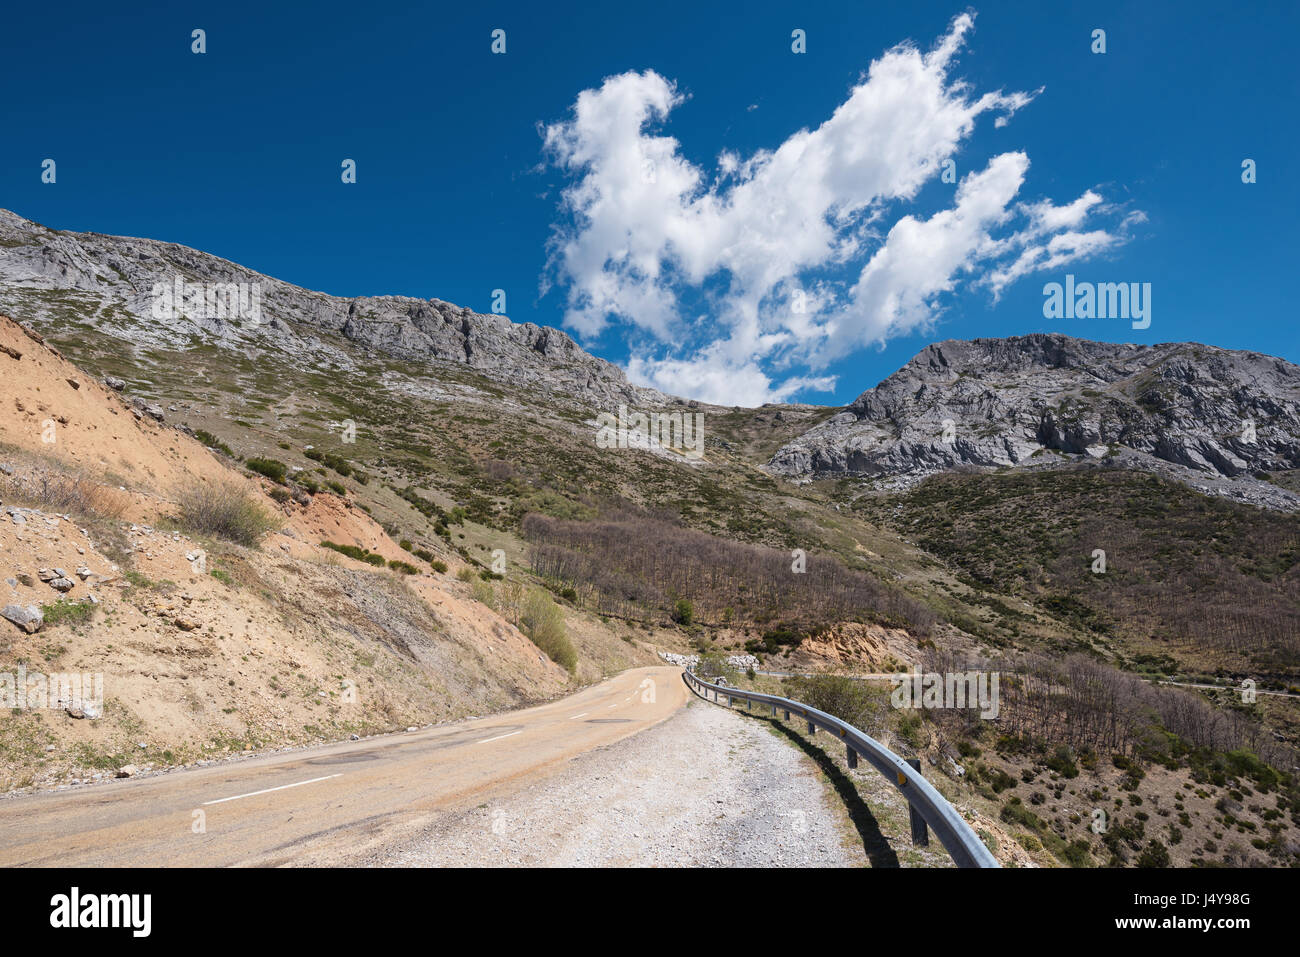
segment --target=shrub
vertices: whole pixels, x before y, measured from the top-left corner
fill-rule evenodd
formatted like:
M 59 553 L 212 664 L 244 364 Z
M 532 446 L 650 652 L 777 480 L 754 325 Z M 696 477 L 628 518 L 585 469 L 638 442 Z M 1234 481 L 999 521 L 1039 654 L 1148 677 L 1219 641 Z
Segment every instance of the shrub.
M 899 739 L 912 748 L 918 748 L 922 746 L 922 715 L 917 711 L 904 711 L 898 719 L 897 732 Z
M 1090 845 L 1086 840 L 1076 839 L 1063 848 L 1054 852 L 1062 861 L 1075 868 L 1087 867 L 1091 862 Z
M 679 624 L 684 625 L 689 625 L 693 622 L 694 616 L 694 607 L 692 602 L 687 599 L 683 598 L 676 601 L 673 611 L 672 619 Z
M 1048 768 L 1067 778 L 1077 777 L 1079 773 L 1070 749 L 1063 745 L 1057 747 L 1053 753 L 1045 762 Z
M 471 586 L 471 594 L 473 599 L 481 603 L 490 608 L 495 608 L 495 590 L 489 582 L 481 581 L 474 581 Z
M 203 485 L 193 487 L 180 494 L 178 523 L 190 533 L 219 537 L 247 546 L 254 546 L 277 526 L 274 519 L 244 488 L 236 484 L 218 485 Z
M 477 574 L 472 566 L 465 565 L 461 567 L 456 574 L 456 578 L 462 582 L 472 582 L 477 578 Z
M 199 429 L 194 432 L 194 438 L 207 447 L 220 452 L 231 459 L 235 458 L 233 451 L 216 437 L 207 431 Z
M 130 569 L 123 573 L 124 579 L 132 586 L 144 589 L 151 589 L 156 587 L 158 583 L 155 582 L 136 570 Z
M 264 476 L 281 485 L 285 484 L 288 467 L 284 463 L 274 459 L 256 458 L 250 458 L 245 463 L 246 467 L 251 471 Z
M 389 568 L 400 572 L 407 575 L 417 574 L 419 569 L 407 562 L 395 559 L 389 560 L 388 565 Z
M 698 675 L 706 680 L 718 677 L 731 677 L 735 670 L 727 662 L 725 657 L 720 654 L 701 650 L 698 663 L 695 670 Z M 704 647 L 702 640 L 700 647 Z
M 387 564 L 385 559 L 380 555 L 373 553 L 366 549 L 357 546 L 340 544 L 322 540 L 321 546 L 343 554 L 349 557 L 377 567 L 383 567 Z
M 790 696 L 816 709 L 832 715 L 863 731 L 874 724 L 877 711 L 876 703 L 866 683 L 841 676 L 820 675 L 791 679 L 787 682 L 792 689 Z
M 54 604 L 41 606 L 45 625 L 50 626 L 62 624 L 79 624 L 87 622 L 93 617 L 96 606 L 89 602 L 73 602 L 60 597 Z
M 447 564 L 440 560 L 429 560 L 429 564 L 434 571 L 441 574 L 445 574 L 447 572 L 448 568 Z
M 524 599 L 520 616 L 523 631 L 544 653 L 571 673 L 576 672 L 577 652 L 567 635 L 562 611 L 545 591 L 533 588 Z
M 354 468 L 347 459 L 335 453 L 314 449 L 304 451 L 305 456 L 310 459 L 321 463 L 334 471 L 338 474 L 345 477 L 353 474 Z M 365 484 L 364 480 L 361 484 Z
M 1140 868 L 1166 868 L 1170 866 L 1170 856 L 1166 847 L 1157 840 L 1151 840 L 1138 856 L 1135 865 Z
M 1042 849 L 1042 844 L 1037 838 L 1029 834 L 1018 834 L 1016 837 L 1017 842 L 1028 851 L 1032 853 Z
M 995 794 L 1016 787 L 1016 779 L 998 767 L 992 771 L 988 777 L 989 782 Z
M 112 488 L 100 485 L 84 476 L 73 476 L 42 466 L 27 475 L 10 480 L 14 497 L 23 504 L 50 512 L 79 514 L 84 516 L 117 519 L 121 517 L 129 500 L 127 495 Z

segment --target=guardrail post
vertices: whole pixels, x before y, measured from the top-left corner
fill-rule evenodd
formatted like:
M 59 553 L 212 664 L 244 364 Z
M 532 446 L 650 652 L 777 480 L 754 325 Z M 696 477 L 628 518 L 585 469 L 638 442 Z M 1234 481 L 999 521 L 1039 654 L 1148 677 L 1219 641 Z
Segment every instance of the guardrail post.
M 771 703 L 771 716 L 775 718 L 777 710 L 775 703 Z
M 811 735 L 815 735 L 816 731 L 816 726 L 810 718 L 808 724 L 808 733 Z
M 846 758 L 849 769 L 856 768 L 858 765 L 858 754 L 851 744 L 846 744 Z
M 784 719 L 789 722 L 790 719 L 790 712 L 787 708 L 784 711 Z
M 729 709 L 733 707 L 733 700 L 731 695 L 728 695 L 728 707 Z
M 915 846 L 929 846 L 929 837 L 926 822 L 909 798 L 909 807 L 912 841 Z M 906 758 L 907 763 L 915 770 L 919 772 L 921 768 L 919 758 Z

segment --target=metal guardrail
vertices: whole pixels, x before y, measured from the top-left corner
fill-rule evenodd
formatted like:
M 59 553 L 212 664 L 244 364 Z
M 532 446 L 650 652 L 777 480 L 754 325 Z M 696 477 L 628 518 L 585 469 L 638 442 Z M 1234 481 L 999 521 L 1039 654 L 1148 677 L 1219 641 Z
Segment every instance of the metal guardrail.
M 856 767 L 859 755 L 865 758 L 906 797 L 912 810 L 914 843 L 925 843 L 925 825 L 931 829 L 959 867 L 996 868 L 1000 866 L 989 850 L 957 811 L 915 767 L 863 732 L 833 716 L 791 699 L 705 682 L 688 668 L 683 672 L 687 685 L 707 700 L 710 691 L 717 703 L 725 695 L 731 708 L 734 699 L 770 705 L 774 717 L 779 709 L 788 721 L 793 713 L 806 720 L 811 733 L 821 728 L 845 743 L 849 766 Z

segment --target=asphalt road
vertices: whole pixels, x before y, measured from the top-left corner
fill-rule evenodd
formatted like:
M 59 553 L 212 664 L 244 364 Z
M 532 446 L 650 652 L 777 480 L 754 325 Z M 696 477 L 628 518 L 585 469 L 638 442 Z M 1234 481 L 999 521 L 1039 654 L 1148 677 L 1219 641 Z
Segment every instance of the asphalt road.
M 574 756 L 611 743 L 662 721 L 684 704 L 688 695 L 676 666 L 631 670 L 564 699 L 528 709 L 437 728 L 260 757 L 140 779 L 116 780 L 72 791 L 36 794 L 0 801 L 0 866 L 230 866 L 343 865 L 376 854 L 425 828 L 437 813 L 468 808 L 554 771 Z

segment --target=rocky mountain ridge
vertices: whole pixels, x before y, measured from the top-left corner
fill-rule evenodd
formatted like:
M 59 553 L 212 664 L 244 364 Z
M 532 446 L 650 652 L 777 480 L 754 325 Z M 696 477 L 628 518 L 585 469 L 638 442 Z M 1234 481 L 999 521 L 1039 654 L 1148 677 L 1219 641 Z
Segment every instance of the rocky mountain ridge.
M 857 476 L 884 488 L 907 487 L 936 472 L 964 468 L 1052 468 L 1089 463 L 1118 466 L 1166 474 L 1207 493 L 1287 510 L 1300 508 L 1300 496 L 1267 480 L 1266 473 L 1300 468 L 1300 367 L 1276 357 L 1191 343 L 1140 345 L 1096 342 L 1055 334 L 1035 334 L 998 339 L 950 340 L 927 346 L 901 369 L 837 414 L 779 449 L 768 464 L 774 472 L 796 478 Z
M 367 350 L 397 358 L 456 364 L 515 385 L 582 398 L 597 406 L 618 403 L 661 404 L 669 400 L 658 392 L 632 385 L 619 367 L 589 354 L 561 330 L 529 323 L 515 323 L 504 315 L 479 313 L 438 299 L 424 300 L 405 296 L 335 297 L 274 279 L 224 259 L 174 243 L 101 234 L 52 230 L 6 210 L 0 210 L 0 312 L 47 328 L 69 313 L 88 314 L 97 328 L 138 345 L 175 346 L 178 342 L 201 341 L 253 355 L 260 350 L 283 351 L 318 367 L 348 366 L 350 359 L 329 340 L 338 335 Z M 168 297 L 178 280 L 184 284 L 246 288 L 243 311 L 235 289 L 219 310 L 159 308 L 159 288 Z
M 781 446 L 766 465 L 771 472 L 800 481 L 829 476 L 856 476 L 879 490 L 909 486 L 934 473 L 955 469 L 1040 469 L 1086 465 L 1123 467 L 1164 474 L 1205 492 L 1274 508 L 1300 509 L 1297 483 L 1275 484 L 1266 475 L 1300 468 L 1300 368 L 1282 359 L 1188 342 L 1147 346 L 1093 342 L 1052 333 L 997 339 L 951 340 L 927 346 L 896 373 L 823 423 Z M 562 331 L 446 303 L 400 296 L 337 297 L 299 287 L 188 247 L 154 240 L 52 230 L 0 209 L 0 309 L 47 332 L 80 324 L 114 338 L 126 353 L 214 346 L 253 360 L 272 356 L 296 369 L 353 369 L 358 354 L 424 362 L 444 392 L 463 368 L 524 396 L 537 392 L 596 408 L 661 406 L 681 401 L 630 383 L 620 368 L 588 353 Z M 256 319 L 235 308 L 222 317 L 159 308 L 158 291 L 177 288 L 228 289 L 228 304 L 248 306 L 238 289 L 256 288 Z M 399 375 L 389 391 L 427 390 L 430 386 Z

